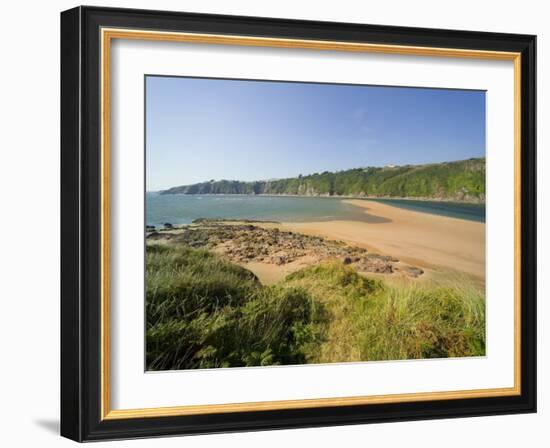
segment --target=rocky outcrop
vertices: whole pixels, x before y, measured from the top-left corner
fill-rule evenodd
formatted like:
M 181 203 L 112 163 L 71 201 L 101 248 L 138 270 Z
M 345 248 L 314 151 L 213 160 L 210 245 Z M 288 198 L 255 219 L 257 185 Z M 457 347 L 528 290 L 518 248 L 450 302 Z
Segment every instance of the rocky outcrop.
M 392 257 L 369 252 L 364 248 L 349 245 L 344 242 L 282 230 L 277 227 L 260 224 L 205 220 L 195 224 L 168 231 L 156 231 L 147 235 L 147 239 L 153 241 L 163 240 L 167 242 L 184 244 L 194 248 L 203 248 L 215 251 L 224 255 L 232 261 L 241 264 L 256 262 L 272 264 L 279 266 L 299 261 L 307 260 L 309 265 L 330 259 L 340 259 L 344 265 L 349 265 L 359 272 L 391 274 L 398 270 L 414 278 L 424 273 L 421 269 L 409 266 L 403 267 L 398 260 Z

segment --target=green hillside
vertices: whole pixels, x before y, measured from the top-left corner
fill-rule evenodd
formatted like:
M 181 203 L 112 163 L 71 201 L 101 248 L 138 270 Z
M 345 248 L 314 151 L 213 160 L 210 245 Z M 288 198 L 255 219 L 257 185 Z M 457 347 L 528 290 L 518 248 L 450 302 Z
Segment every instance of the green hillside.
M 485 202 L 485 157 L 460 161 L 432 164 L 358 168 L 335 172 L 326 172 L 283 179 L 248 182 L 233 180 L 212 180 L 200 183 L 175 187 L 162 191 L 161 194 L 254 194 L 277 195 L 382 197 L 435 199 L 476 202 Z

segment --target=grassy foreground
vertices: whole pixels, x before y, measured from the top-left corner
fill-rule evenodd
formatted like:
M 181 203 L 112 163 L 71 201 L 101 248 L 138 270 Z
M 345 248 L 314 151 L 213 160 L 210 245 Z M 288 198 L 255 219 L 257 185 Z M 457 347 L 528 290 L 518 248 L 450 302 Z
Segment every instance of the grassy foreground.
M 184 369 L 406 359 L 474 356 L 485 355 L 485 305 L 483 293 L 465 283 L 448 287 L 394 286 L 362 276 L 339 261 L 327 262 L 294 273 L 276 285 L 263 287 L 251 272 L 226 260 L 211 252 L 182 245 L 149 244 L 146 256 L 146 361 L 148 370 Z

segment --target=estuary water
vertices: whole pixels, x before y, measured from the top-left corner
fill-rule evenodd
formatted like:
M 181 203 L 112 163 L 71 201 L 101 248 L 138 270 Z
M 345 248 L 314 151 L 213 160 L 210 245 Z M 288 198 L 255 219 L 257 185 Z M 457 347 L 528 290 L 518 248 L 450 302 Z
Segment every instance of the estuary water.
M 230 195 L 162 195 L 156 192 L 146 192 L 146 224 L 161 227 L 167 222 L 174 225 L 187 224 L 198 218 L 268 220 L 287 222 L 303 222 L 341 220 L 351 220 L 381 223 L 385 222 L 384 218 L 369 215 L 364 209 L 346 203 L 340 198 L 264 196 Z M 374 199 L 379 202 L 398 207 L 421 212 L 480 222 L 485 222 L 485 205 L 446 202 L 391 199 Z

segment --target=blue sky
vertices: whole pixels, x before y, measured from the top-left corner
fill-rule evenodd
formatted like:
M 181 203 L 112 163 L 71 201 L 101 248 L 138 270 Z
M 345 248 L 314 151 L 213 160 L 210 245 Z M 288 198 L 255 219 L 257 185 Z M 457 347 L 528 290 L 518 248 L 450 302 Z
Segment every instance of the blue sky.
M 256 180 L 289 177 L 325 171 L 334 171 L 356 167 L 413 164 L 458 160 L 485 155 L 485 92 L 475 91 L 301 83 L 204 79 L 146 76 L 146 189 L 150 191 L 214 179 Z

